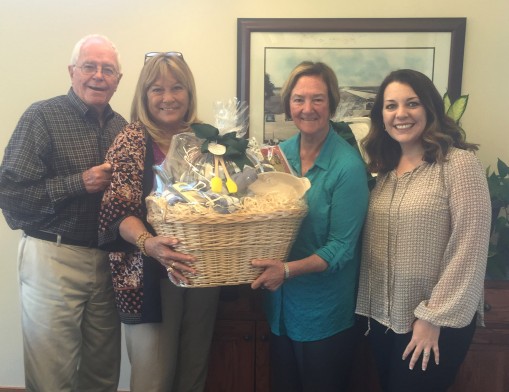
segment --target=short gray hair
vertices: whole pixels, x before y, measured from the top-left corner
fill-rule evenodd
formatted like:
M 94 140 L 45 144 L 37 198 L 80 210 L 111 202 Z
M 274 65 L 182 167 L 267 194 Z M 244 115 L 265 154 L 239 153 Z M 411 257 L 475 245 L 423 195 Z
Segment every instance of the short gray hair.
M 75 45 L 72 52 L 70 61 L 70 65 L 75 65 L 79 57 L 82 46 L 89 40 L 94 39 L 100 40 L 106 43 L 110 44 L 115 54 L 116 59 L 118 68 L 118 72 L 121 73 L 121 69 L 120 56 L 116 47 L 106 36 L 98 34 L 90 34 L 80 39 Z

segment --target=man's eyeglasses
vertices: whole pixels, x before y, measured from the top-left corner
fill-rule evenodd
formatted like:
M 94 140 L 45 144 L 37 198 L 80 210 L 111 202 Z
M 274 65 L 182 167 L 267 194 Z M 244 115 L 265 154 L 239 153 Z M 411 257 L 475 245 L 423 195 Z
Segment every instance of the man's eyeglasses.
M 161 54 L 164 54 L 164 57 L 170 57 L 174 56 L 179 58 L 183 61 L 185 61 L 182 53 L 180 52 L 171 51 L 169 52 L 149 52 L 145 54 L 145 58 L 144 61 L 145 63 L 151 58 Z
M 86 75 L 93 75 L 97 73 L 100 67 L 102 75 L 109 78 L 118 76 L 119 73 L 113 67 L 105 65 L 106 66 L 99 66 L 95 64 L 89 64 L 87 63 L 80 66 L 75 65 L 76 68 L 80 68 L 82 73 Z

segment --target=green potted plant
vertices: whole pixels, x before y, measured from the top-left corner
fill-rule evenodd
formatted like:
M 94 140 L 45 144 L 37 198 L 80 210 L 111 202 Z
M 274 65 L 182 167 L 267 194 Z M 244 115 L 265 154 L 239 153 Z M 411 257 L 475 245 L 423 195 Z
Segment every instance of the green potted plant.
M 492 221 L 490 243 L 487 263 L 487 277 L 494 279 L 509 279 L 509 168 L 507 164 L 500 159 L 497 160 L 497 170 L 491 171 L 490 167 L 487 168 L 486 174 L 492 207 Z M 468 95 L 462 95 L 452 103 L 447 92 L 443 97 L 446 113 L 450 117 L 458 124 L 466 108 L 468 101 Z
M 498 174 L 496 171 L 491 172 L 489 166 L 486 172 L 492 205 L 492 221 L 491 238 L 488 259 L 488 264 L 487 268 L 488 276 L 495 279 L 509 279 L 509 166 L 498 158 L 497 165 Z

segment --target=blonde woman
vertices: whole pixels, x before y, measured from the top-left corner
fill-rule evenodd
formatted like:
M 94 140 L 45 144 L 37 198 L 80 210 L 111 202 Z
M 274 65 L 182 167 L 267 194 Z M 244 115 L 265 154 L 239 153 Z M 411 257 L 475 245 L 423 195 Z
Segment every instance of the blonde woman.
M 118 310 L 125 327 L 126 342 L 131 364 L 131 392 L 175 392 L 202 391 L 206 380 L 208 357 L 218 300 L 219 288 L 190 289 L 176 286 L 169 280 L 188 282 L 182 271 L 196 272 L 182 261 L 193 262 L 193 256 L 175 252 L 172 247 L 179 241 L 175 238 L 157 236 L 147 221 L 144 200 L 152 189 L 154 176 L 152 166 L 163 161 L 167 153 L 173 136 L 190 129 L 190 125 L 198 121 L 196 111 L 196 93 L 193 75 L 180 52 L 148 53 L 137 84 L 131 112 L 131 122 L 119 135 L 110 148 L 106 158 L 113 168 L 111 186 L 106 190 L 101 207 L 99 238 L 101 246 L 112 251 L 109 255 Z

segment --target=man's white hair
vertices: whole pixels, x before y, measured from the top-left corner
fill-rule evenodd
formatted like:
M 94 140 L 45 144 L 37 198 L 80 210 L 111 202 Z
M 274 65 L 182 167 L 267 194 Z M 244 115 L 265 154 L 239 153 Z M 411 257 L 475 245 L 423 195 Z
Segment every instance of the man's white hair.
M 121 69 L 120 56 L 116 47 L 106 36 L 98 34 L 90 34 L 80 39 L 75 45 L 72 52 L 71 56 L 70 65 L 75 65 L 78 60 L 82 46 L 88 41 L 92 39 L 96 39 L 104 41 L 106 43 L 110 44 L 115 54 L 116 59 L 118 68 L 118 72 L 121 73 Z

